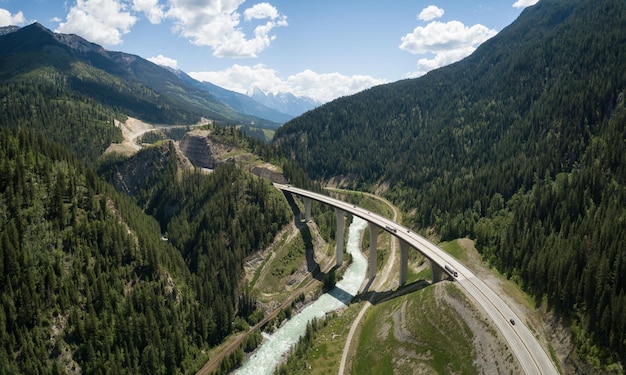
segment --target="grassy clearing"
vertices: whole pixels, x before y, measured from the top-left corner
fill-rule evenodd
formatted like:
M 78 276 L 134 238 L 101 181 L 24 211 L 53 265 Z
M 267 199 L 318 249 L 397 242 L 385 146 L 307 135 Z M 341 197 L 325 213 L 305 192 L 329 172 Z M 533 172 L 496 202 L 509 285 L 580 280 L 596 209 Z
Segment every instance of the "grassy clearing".
M 319 331 L 317 335 L 317 340 L 311 348 L 308 355 L 308 362 L 310 369 L 306 374 L 320 375 L 337 373 L 346 339 L 351 325 L 364 303 L 356 303 L 339 312 L 337 317 L 331 320 L 328 325 Z
M 474 366 L 472 334 L 460 315 L 454 309 L 446 308 L 445 302 L 436 301 L 435 288 L 439 287 L 442 293 L 454 293 L 454 298 L 459 298 L 450 288 L 455 289 L 455 285 L 448 283 L 429 287 L 372 307 L 366 316 L 358 342 L 357 354 L 353 361 L 351 374 L 380 374 L 451 373 L 474 374 L 478 372 Z
M 265 138 L 266 141 L 269 142 L 273 139 L 275 132 L 275 130 L 265 129 L 263 129 L 263 131 Z
M 467 260 L 467 256 L 466 251 L 462 245 L 460 244 L 458 240 L 451 240 L 453 241 L 443 242 L 438 245 L 444 250 L 457 259 L 462 262 L 464 262 Z
M 258 157 L 241 148 L 233 148 L 232 151 L 225 153 L 220 157 L 224 160 L 225 160 L 229 158 L 235 158 L 239 157 L 243 155 L 249 156 L 249 161 L 254 161 L 258 160 Z
M 271 257 L 267 256 L 263 260 L 261 264 L 255 271 L 252 279 L 249 284 L 249 287 L 253 288 L 257 287 L 257 283 L 262 272 L 265 268 L 270 258 Z M 286 240 L 287 240 L 286 236 L 289 234 L 285 233 L 277 242 L 274 248 L 279 249 L 285 246 Z
M 259 300 L 266 302 L 273 300 L 280 302 L 288 296 L 289 292 L 286 288 L 286 279 L 298 270 L 306 260 L 305 251 L 305 245 L 302 236 L 298 234 L 292 241 L 288 242 L 281 241 L 276 248 L 274 257 L 269 264 L 263 264 L 267 271 L 259 275 L 255 275 L 256 281 L 254 284 L 254 290 L 260 292 Z M 263 297 L 267 295 L 271 296 L 271 298 Z

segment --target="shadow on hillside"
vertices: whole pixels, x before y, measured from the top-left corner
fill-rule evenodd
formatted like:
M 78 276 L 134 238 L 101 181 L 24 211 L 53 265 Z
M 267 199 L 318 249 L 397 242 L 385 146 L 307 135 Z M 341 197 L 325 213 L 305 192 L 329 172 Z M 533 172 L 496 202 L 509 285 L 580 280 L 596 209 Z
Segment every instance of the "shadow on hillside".
M 402 286 L 396 290 L 390 290 L 381 292 L 369 291 L 369 288 L 374 280 L 370 280 L 362 292 L 355 297 L 354 301 L 357 302 L 369 300 L 374 305 L 394 299 L 402 296 L 422 289 L 433 284 L 426 280 L 422 279 Z
M 294 214 L 295 225 L 299 230 L 305 246 L 305 251 L 307 270 L 316 280 L 323 281 L 327 274 L 321 271 L 320 264 L 315 261 L 314 248 L 311 231 L 307 223 L 302 220 L 304 214 L 297 205 L 291 193 L 283 193 Z

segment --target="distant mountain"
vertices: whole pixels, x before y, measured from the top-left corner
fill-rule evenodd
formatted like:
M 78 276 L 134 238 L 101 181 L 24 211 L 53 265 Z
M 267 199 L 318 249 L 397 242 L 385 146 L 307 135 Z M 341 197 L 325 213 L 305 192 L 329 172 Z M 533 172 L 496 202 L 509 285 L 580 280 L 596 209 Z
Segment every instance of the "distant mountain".
M 268 107 L 273 108 L 281 112 L 286 113 L 294 117 L 298 116 L 321 105 L 322 103 L 310 97 L 299 97 L 289 93 L 267 93 L 257 87 L 254 87 L 248 91 L 247 95 L 262 104 Z
M 208 82 L 203 82 L 196 80 L 180 70 L 172 70 L 172 72 L 185 82 L 193 86 L 209 93 L 216 98 L 229 106 L 238 112 L 241 113 L 265 119 L 281 124 L 286 122 L 296 116 L 282 111 L 278 108 L 270 106 L 255 99 L 245 95 L 228 90 Z
M 0 36 L 0 83 L 9 81 L 16 82 L 26 78 L 37 79 L 43 71 L 53 71 L 62 77 L 61 81 L 71 90 L 90 97 L 106 105 L 117 108 L 121 112 L 150 122 L 165 123 L 195 123 L 202 117 L 229 123 L 254 124 L 258 127 L 274 129 L 280 125 L 276 122 L 238 111 L 214 96 L 209 92 L 184 81 L 171 71 L 135 55 L 109 51 L 76 35 L 56 34 L 37 23 L 19 29 L 7 28 L 8 33 Z

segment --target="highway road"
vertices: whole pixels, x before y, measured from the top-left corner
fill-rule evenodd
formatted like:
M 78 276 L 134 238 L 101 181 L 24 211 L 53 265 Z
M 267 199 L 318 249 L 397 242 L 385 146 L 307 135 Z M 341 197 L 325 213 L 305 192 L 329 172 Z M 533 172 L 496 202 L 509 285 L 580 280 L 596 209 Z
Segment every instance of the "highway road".
M 458 273 L 456 280 L 466 293 L 480 305 L 494 323 L 504 338 L 526 374 L 560 374 L 549 356 L 527 326 L 504 301 L 499 295 L 460 262 L 443 250 L 423 237 L 396 223 L 381 216 L 351 204 L 320 194 L 286 185 L 274 183 L 275 187 L 281 190 L 309 198 L 340 209 L 362 218 L 376 225 L 408 243 L 412 247 L 416 249 L 430 260 L 438 264 L 443 269 L 446 264 L 455 269 Z M 512 318 L 515 324 L 510 323 Z

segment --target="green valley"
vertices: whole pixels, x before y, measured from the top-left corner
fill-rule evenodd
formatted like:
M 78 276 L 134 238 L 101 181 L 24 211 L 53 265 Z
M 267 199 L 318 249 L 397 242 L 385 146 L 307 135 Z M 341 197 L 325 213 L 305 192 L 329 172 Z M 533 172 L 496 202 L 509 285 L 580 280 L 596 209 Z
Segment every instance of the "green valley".
M 433 241 L 490 283 L 520 314 L 563 373 L 623 374 L 626 356 L 626 2 L 611 0 L 541 0 L 465 59 L 415 78 L 389 83 L 336 99 L 280 125 L 289 116 L 235 93 L 126 53 L 108 51 L 75 35 L 55 33 L 36 23 L 19 28 L 2 28 L 0 35 L 0 374 L 189 374 L 208 368 L 224 374 L 239 366 L 272 330 L 331 286 L 346 268 L 333 268 L 337 218 L 334 209 L 317 202 L 312 203 L 312 223 L 304 221 L 304 201 L 273 186 L 272 181 L 329 195 L 390 218 Z M 337 373 L 352 323 L 357 334 L 348 345 L 347 373 L 517 373 L 523 371 L 493 324 L 456 282 L 443 281 L 430 285 L 426 258 L 412 251 L 408 263 L 408 288 L 397 285 L 398 263 L 388 264 L 398 250 L 390 230 L 378 236 L 377 269 L 389 275 L 388 282 L 356 297 L 349 306 L 311 323 L 303 339 L 277 373 Z M 370 238 L 366 229 L 361 248 L 368 249 Z M 362 310 L 372 295 L 372 307 Z

